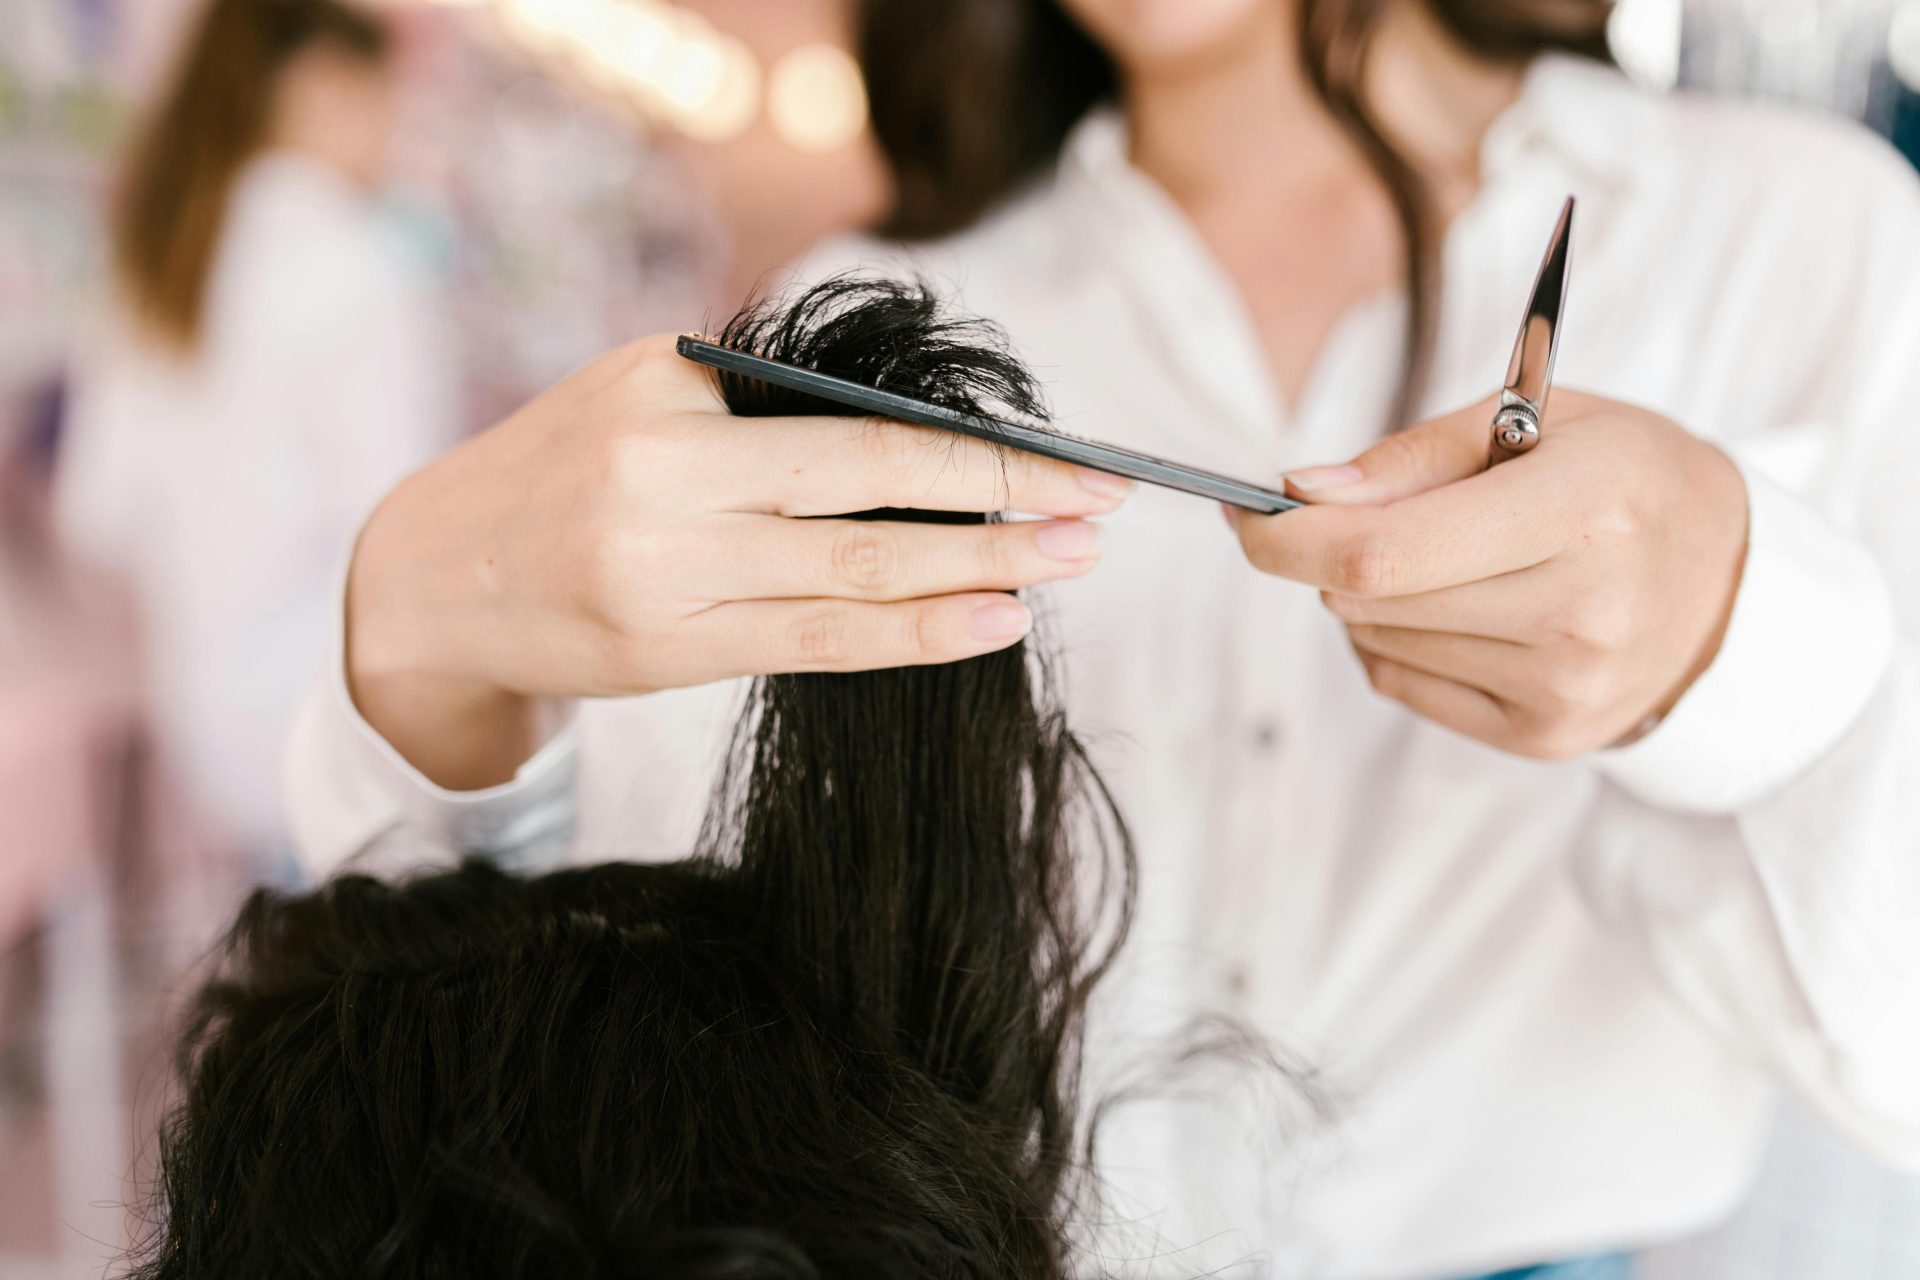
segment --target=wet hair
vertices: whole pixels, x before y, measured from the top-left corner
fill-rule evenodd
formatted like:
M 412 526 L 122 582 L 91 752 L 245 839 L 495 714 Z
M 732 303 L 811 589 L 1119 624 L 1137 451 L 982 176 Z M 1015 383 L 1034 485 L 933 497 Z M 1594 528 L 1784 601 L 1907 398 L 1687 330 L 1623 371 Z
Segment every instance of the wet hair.
M 658 1277 L 669 1280 L 901 1277 L 1064 1277 L 1071 1269 L 1068 1235 L 1086 1190 L 1077 1087 L 1083 1012 L 1126 932 L 1134 894 L 1134 855 L 1117 813 L 1053 700 L 1034 644 L 942 666 L 755 681 L 696 851 L 676 864 L 604 864 L 523 878 L 478 860 L 393 883 L 350 874 L 300 896 L 258 891 L 245 904 L 192 1011 L 180 1054 L 186 1095 L 163 1131 L 157 1229 L 134 1273 L 141 1280 L 253 1278 Z M 1042 410 L 1036 386 L 991 328 L 949 316 L 921 287 L 843 278 L 745 311 L 725 327 L 723 342 L 968 411 Z M 719 386 L 741 415 L 833 411 L 800 394 L 730 377 Z

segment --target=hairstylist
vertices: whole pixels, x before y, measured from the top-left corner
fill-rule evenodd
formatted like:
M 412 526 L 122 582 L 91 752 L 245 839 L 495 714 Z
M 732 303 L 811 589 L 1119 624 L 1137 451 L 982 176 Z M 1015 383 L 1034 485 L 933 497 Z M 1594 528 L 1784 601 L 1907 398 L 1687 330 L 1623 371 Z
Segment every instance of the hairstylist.
M 323 648 L 340 547 L 385 488 L 453 442 L 453 395 L 428 296 L 373 205 L 392 133 L 397 73 L 391 32 L 374 13 L 332 0 L 208 0 L 184 38 L 174 74 L 129 152 L 114 214 L 115 304 L 77 364 L 75 409 L 59 472 L 59 513 L 66 534 L 89 554 L 126 574 L 139 606 L 150 714 L 163 765 L 183 784 L 200 832 L 281 866 L 290 858 L 279 750 Z
M 864 37 L 875 124 L 900 181 L 894 231 L 926 238 L 914 261 L 1013 332 L 1071 429 L 1254 476 L 1319 461 L 1290 480 L 1315 508 L 1234 523 L 1242 559 L 1203 502 L 1144 490 L 1106 521 L 1102 567 L 1082 517 L 1115 504 L 1058 468 L 1020 461 L 1011 504 L 1056 518 L 1040 525 L 914 530 L 784 518 L 897 503 L 991 503 L 979 454 L 893 427 L 727 421 L 700 377 L 653 342 L 608 357 L 402 486 L 365 528 L 348 588 L 345 663 L 310 705 L 294 750 L 297 815 L 316 868 L 366 851 L 461 843 L 524 859 L 570 838 L 573 858 L 681 851 L 706 767 L 687 746 L 723 718 L 730 690 L 682 688 L 740 672 L 945 659 L 1007 642 L 1026 619 L 979 590 L 1050 580 L 1077 722 L 1111 731 L 1100 762 L 1139 836 L 1147 892 L 1094 1066 L 1119 1064 L 1181 1011 L 1226 1008 L 1317 1066 L 1342 1104 L 1323 1131 L 1288 1123 L 1237 1093 L 1127 1109 L 1102 1148 L 1113 1208 L 1170 1275 L 1261 1257 L 1280 1275 L 1414 1280 L 1563 1262 L 1562 1275 L 1616 1275 L 1597 1256 L 1702 1226 L 1741 1196 L 1775 1097 L 1791 1092 L 1882 1156 L 1920 1163 L 1920 653 L 1920 185 L 1885 149 L 1844 126 L 1635 90 L 1599 61 L 1604 3 L 1098 0 L 872 4 Z M 1568 191 L 1581 197 L 1560 386 L 1539 449 L 1480 475 L 1494 389 L 1551 219 Z M 823 249 L 811 271 L 884 254 L 871 243 Z

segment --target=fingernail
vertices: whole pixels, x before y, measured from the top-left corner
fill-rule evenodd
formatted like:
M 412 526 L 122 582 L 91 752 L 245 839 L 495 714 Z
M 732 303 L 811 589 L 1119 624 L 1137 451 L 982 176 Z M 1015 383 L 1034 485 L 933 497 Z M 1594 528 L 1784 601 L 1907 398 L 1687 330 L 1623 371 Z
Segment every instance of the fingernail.
M 1059 561 L 1076 561 L 1089 558 L 1099 551 L 1102 540 L 1101 530 L 1090 522 L 1075 520 L 1064 520 L 1044 524 L 1035 532 L 1035 544 L 1043 555 Z
M 1022 637 L 1028 630 L 1030 617 L 1025 607 L 1015 601 L 1010 600 L 981 606 L 971 614 L 969 631 L 977 641 L 1002 641 Z
M 1356 483 L 1364 478 L 1361 469 L 1351 463 L 1327 466 L 1318 466 L 1287 473 L 1284 479 L 1299 491 L 1309 492 L 1335 489 Z
M 1113 498 L 1124 497 L 1135 488 L 1134 482 L 1128 479 L 1103 472 L 1082 468 L 1079 473 L 1080 482 L 1086 490 L 1104 498 Z

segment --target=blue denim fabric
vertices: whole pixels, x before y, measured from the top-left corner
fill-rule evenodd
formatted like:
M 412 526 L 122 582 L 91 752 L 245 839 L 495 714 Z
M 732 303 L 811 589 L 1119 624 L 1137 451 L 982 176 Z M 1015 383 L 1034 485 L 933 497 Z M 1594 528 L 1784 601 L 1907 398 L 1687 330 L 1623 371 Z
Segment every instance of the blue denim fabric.
M 1547 1264 L 1504 1271 L 1478 1280 L 1631 1280 L 1632 1272 L 1630 1259 L 1625 1255 L 1617 1254 L 1553 1264 Z

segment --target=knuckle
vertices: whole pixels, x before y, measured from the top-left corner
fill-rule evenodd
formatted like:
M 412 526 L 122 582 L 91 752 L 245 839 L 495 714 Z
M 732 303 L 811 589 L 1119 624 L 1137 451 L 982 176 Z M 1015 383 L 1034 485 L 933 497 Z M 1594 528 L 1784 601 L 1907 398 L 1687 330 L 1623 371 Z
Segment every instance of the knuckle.
M 1051 492 L 1058 477 L 1064 470 L 1064 464 L 1022 451 L 995 447 L 989 450 L 987 462 L 992 471 L 994 491 L 1010 497 L 1015 494 L 1041 496 Z
M 1597 663 L 1578 663 L 1561 670 L 1550 683 L 1549 694 L 1551 702 L 1564 714 L 1584 715 L 1604 708 L 1610 702 L 1612 683 L 1605 667 Z
M 836 533 L 831 544 L 831 574 L 834 581 L 857 591 L 866 592 L 882 590 L 894 584 L 899 577 L 902 555 L 897 536 L 875 524 L 852 524 Z
M 955 469 L 951 474 L 970 493 L 976 493 L 1001 509 L 1029 506 L 1051 511 L 1058 506 L 1058 493 L 1053 483 L 1055 463 L 1044 458 L 995 447 L 976 463 L 971 451 L 956 451 L 947 465 Z M 968 467 L 979 467 L 978 473 L 968 476 Z
M 1585 533 L 1588 541 L 1599 540 L 1625 542 L 1639 537 L 1644 532 L 1644 521 L 1630 499 L 1623 494 L 1610 490 L 1596 502 L 1585 520 Z
M 798 661 L 806 666 L 829 667 L 843 663 L 848 655 L 850 642 L 848 619 L 844 610 L 836 608 L 821 608 L 808 611 L 789 623 L 788 645 Z
M 570 548 L 574 579 L 589 601 L 606 598 L 610 586 L 626 576 L 629 571 L 628 553 L 619 539 L 603 535 L 598 531 L 583 530 L 582 535 Z
M 675 339 L 672 335 L 657 334 L 647 336 L 628 343 L 625 350 L 629 358 L 629 367 L 634 370 L 657 367 L 674 353 Z
M 1428 431 L 1407 430 L 1388 437 L 1376 447 L 1390 469 L 1401 470 L 1409 474 L 1423 474 L 1436 459 L 1437 443 Z
M 1362 660 L 1369 684 L 1374 691 L 1384 697 L 1396 698 L 1402 686 L 1394 664 L 1363 653 Z
M 647 490 L 659 473 L 662 461 L 659 441 L 637 433 L 622 432 L 607 437 L 600 461 L 601 470 L 616 491 L 629 494 Z
M 668 360 L 673 356 L 674 340 L 671 335 L 652 335 L 626 344 L 618 353 L 619 368 L 626 382 L 637 388 L 647 388 L 655 385 L 672 370 Z
M 1013 540 L 1018 526 L 1010 525 L 999 525 L 988 528 L 985 533 L 973 537 L 981 580 L 986 583 L 997 584 L 1016 581 L 1020 576 L 1017 571 L 1017 557 Z
M 1570 761 L 1584 754 L 1587 749 L 1586 736 L 1577 721 L 1570 718 L 1554 716 L 1539 719 L 1522 738 L 1518 745 L 1521 754 L 1537 760 L 1556 763 Z
M 1251 522 L 1243 522 L 1239 531 L 1239 538 L 1243 553 L 1248 561 L 1255 569 L 1268 574 L 1278 574 L 1281 564 L 1280 559 L 1268 538 L 1264 536 L 1264 530 Z
M 854 432 L 854 442 L 863 457 L 873 466 L 885 475 L 906 470 L 911 463 L 910 436 L 908 430 L 886 423 L 873 422 L 856 425 Z
M 1391 594 L 1399 582 L 1404 579 L 1404 563 L 1402 553 L 1394 544 L 1377 534 L 1367 534 L 1348 541 L 1337 553 L 1332 576 L 1339 593 L 1365 598 Z
M 1630 644 L 1635 630 L 1632 610 L 1623 600 L 1599 594 L 1590 594 L 1569 605 L 1555 628 L 1557 636 L 1583 650 L 1596 653 L 1617 653 Z
M 1357 623 L 1361 621 L 1359 603 L 1355 598 L 1327 590 L 1323 590 L 1319 593 L 1322 604 L 1335 618 L 1348 623 Z
M 662 638 L 649 629 L 625 619 L 609 618 L 591 637 L 587 651 L 589 655 L 588 678 L 599 680 L 614 689 L 630 689 L 648 684 L 646 672 L 656 668 Z
M 622 599 L 629 594 L 632 583 L 652 577 L 652 567 L 659 562 L 659 548 L 655 539 L 635 531 L 616 532 L 600 530 L 582 539 L 577 552 L 577 563 L 588 602 L 596 607 L 604 602 Z
M 906 627 L 905 646 L 910 659 L 923 662 L 935 660 L 948 650 L 941 611 L 932 605 L 925 605 L 913 610 Z

